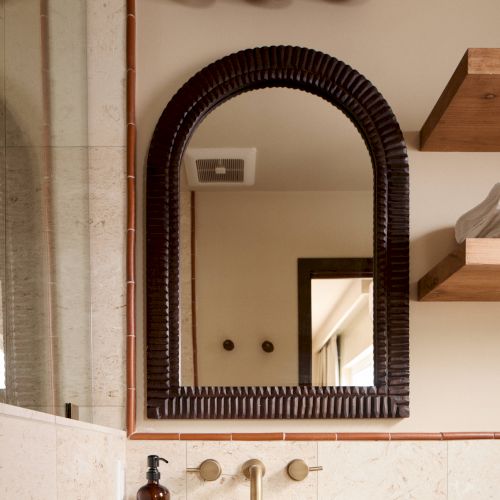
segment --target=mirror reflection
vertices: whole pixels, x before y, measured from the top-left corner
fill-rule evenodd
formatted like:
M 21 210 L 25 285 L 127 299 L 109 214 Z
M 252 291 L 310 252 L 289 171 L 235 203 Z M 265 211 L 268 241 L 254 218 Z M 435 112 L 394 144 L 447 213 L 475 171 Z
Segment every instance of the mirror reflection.
M 351 122 L 339 111 L 316 96 L 292 89 L 265 89 L 244 94 L 228 101 L 211 113 L 194 132 L 183 159 L 181 178 L 181 385 L 210 386 L 296 386 L 300 383 L 319 385 L 373 385 L 373 374 L 371 297 L 373 288 L 369 277 L 311 281 L 311 308 L 308 343 L 300 341 L 299 297 L 297 267 L 299 259 L 371 257 L 373 252 L 373 178 L 370 157 L 361 137 Z M 360 295 L 350 317 L 336 326 L 331 319 L 340 314 L 341 302 L 358 290 Z M 299 360 L 309 358 L 306 379 Z
M 312 365 L 312 384 L 318 386 L 367 386 L 373 384 L 373 281 L 369 278 L 348 278 L 344 279 L 311 279 L 311 305 Z

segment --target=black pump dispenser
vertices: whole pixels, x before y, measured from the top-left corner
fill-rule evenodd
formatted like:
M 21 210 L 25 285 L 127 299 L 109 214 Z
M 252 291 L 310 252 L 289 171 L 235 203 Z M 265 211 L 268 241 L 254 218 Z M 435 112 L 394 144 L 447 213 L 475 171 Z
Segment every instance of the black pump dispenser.
M 156 455 L 150 455 L 147 457 L 148 465 L 148 470 L 145 477 L 149 480 L 158 481 L 161 477 L 160 473 L 158 469 L 160 460 L 168 464 L 168 461 Z
M 170 494 L 168 489 L 159 484 L 160 474 L 158 469 L 160 460 L 168 464 L 168 461 L 156 455 L 150 455 L 147 457 L 148 469 L 145 475 L 148 481 L 147 484 L 140 488 L 137 494 L 137 500 L 170 500 Z

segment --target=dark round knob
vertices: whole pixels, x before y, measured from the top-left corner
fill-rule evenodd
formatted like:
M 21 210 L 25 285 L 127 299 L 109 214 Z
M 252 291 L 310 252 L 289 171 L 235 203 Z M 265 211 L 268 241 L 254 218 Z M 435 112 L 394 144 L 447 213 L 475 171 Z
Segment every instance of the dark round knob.
M 228 339 L 226 339 L 223 343 L 223 348 L 228 351 L 232 351 L 233 350 L 235 346 L 233 341 Z
M 270 353 L 274 351 L 274 346 L 272 342 L 268 341 L 264 341 L 262 344 L 262 348 L 266 353 Z

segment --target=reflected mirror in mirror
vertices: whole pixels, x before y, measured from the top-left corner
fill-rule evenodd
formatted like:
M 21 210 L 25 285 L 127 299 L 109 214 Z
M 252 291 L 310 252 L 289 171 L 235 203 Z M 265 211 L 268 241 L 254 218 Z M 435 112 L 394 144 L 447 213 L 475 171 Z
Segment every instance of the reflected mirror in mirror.
M 298 259 L 299 339 L 299 382 L 303 385 L 326 386 L 370 386 L 374 384 L 373 342 L 374 337 L 373 320 L 373 260 L 366 258 L 325 258 L 321 259 Z
M 351 385 L 359 383 L 352 374 L 339 375 L 339 379 L 318 378 L 314 375 L 311 327 L 307 346 L 300 340 L 297 267 L 298 259 L 337 258 L 370 258 L 373 253 L 373 177 L 370 156 L 358 131 L 341 112 L 316 96 L 296 90 L 279 88 L 253 91 L 227 101 L 208 116 L 195 131 L 184 155 L 181 176 L 181 262 L 180 266 L 181 280 L 181 384 L 189 386 L 296 386 L 300 384 Z M 307 378 L 299 360 L 309 358 Z M 232 341 L 233 349 L 224 349 L 224 341 Z M 361 286 L 370 286 L 364 281 L 354 280 Z M 373 364 L 373 356 L 366 351 L 365 355 Z M 361 334 L 373 338 L 373 330 Z
M 312 335 L 313 371 L 312 384 L 318 386 L 369 386 L 373 384 L 373 301 L 369 298 L 372 294 L 372 279 L 352 278 L 350 279 L 315 279 L 311 281 Z

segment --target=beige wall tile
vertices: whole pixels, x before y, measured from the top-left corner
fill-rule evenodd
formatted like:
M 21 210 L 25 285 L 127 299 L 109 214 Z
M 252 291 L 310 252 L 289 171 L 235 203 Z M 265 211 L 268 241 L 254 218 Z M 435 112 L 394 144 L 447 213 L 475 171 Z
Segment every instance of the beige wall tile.
M 295 458 L 302 458 L 310 465 L 316 465 L 316 456 L 317 444 L 312 442 L 226 442 L 187 442 L 187 467 L 198 467 L 203 460 L 210 458 L 217 460 L 222 466 L 222 476 L 214 482 L 204 482 L 197 473 L 189 473 L 187 477 L 187 486 L 188 498 L 200 500 L 209 500 L 215 498 L 222 500 L 248 499 L 250 495 L 250 484 L 241 472 L 241 468 L 248 459 L 256 458 L 262 461 L 267 469 L 263 481 L 263 490 L 264 498 L 281 499 L 304 499 L 311 500 L 316 498 L 317 490 L 317 473 L 312 473 L 302 482 L 297 482 L 290 479 L 286 472 L 286 465 Z
M 35 498 L 39 500 L 53 500 L 57 497 L 56 476 L 56 431 L 53 418 L 51 422 L 32 419 L 19 416 L 0 414 L 0 496 L 5 499 L 24 498 Z M 21 470 L 26 472 L 21 474 Z
M 64 148 L 52 148 L 52 172 L 51 195 L 53 231 L 51 235 L 53 240 L 54 256 L 55 305 L 54 332 L 57 337 L 58 383 L 59 405 L 68 402 L 74 403 L 82 407 L 92 405 L 92 371 L 91 348 L 90 303 L 89 221 L 88 178 L 88 148 Z M 85 421 L 91 421 L 91 415 L 86 414 Z M 84 419 L 83 411 L 79 418 Z
M 169 461 L 168 465 L 161 462 L 160 470 L 161 474 L 160 483 L 169 489 L 172 499 L 179 500 L 186 499 L 186 441 L 130 441 L 127 441 L 127 477 L 126 500 L 135 500 L 137 491 L 142 486 L 147 482 L 146 478 L 147 464 L 147 456 L 154 454 L 162 457 Z
M 0 147 L 5 147 L 5 87 L 4 83 L 5 71 L 5 44 L 3 41 L 0 46 Z M 5 0 L 0 0 L 0 40 L 4 41 L 5 29 L 4 20 L 5 22 Z
M 5 19 L 9 20 L 5 24 L 5 76 L 6 122 L 6 146 L 33 146 L 42 145 L 42 122 L 43 100 L 41 61 L 40 5 L 36 2 L 15 1 L 5 3 Z
M 125 112 L 125 83 L 126 79 L 125 46 L 126 9 L 124 0 L 90 0 L 87 2 L 88 74 L 89 136 L 89 146 L 125 146 L 126 123 Z
M 92 148 L 89 150 L 90 232 L 92 318 L 94 393 L 94 405 L 99 406 L 116 406 L 123 407 L 125 403 L 125 296 L 126 288 L 125 265 L 126 209 L 126 196 L 125 191 L 126 179 L 125 152 L 124 148 Z
M 86 38 L 86 0 L 52 0 L 48 4 L 49 28 L 50 76 L 51 145 L 56 146 L 87 146 L 88 135 L 87 126 L 88 115 L 87 108 L 87 61 Z
M 125 429 L 125 407 L 112 407 L 94 406 L 92 409 L 92 423 L 99 425 L 109 427 L 116 429 Z
M 107 432 L 102 429 L 94 430 L 78 428 L 76 424 L 71 422 L 67 425 L 62 424 L 64 419 L 58 419 L 57 434 L 57 498 L 68 499 L 96 500 L 121 498 L 120 494 L 124 489 L 125 445 L 125 437 L 123 433 Z
M 369 498 L 373 500 L 383 500 L 408 499 L 423 500 L 446 499 L 446 442 L 339 442 L 325 443 L 319 442 L 318 461 L 325 469 L 319 473 L 318 497 L 322 500 L 365 500 Z
M 500 440 L 490 440 L 486 441 L 452 441 L 448 443 L 448 500 L 477 500 L 496 499 L 500 498 Z

